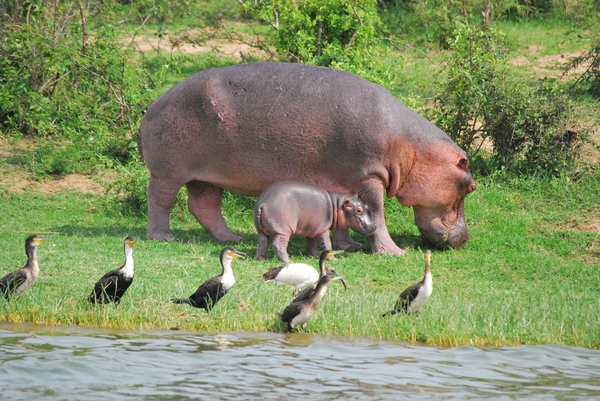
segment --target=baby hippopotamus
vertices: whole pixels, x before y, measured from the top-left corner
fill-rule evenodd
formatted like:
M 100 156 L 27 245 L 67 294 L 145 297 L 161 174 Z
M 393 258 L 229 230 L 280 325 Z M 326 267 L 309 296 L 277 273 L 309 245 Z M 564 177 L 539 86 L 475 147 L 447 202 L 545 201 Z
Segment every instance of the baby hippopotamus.
M 284 181 L 272 185 L 265 189 L 259 197 L 254 210 L 254 220 L 258 235 L 258 245 L 255 260 L 266 260 L 269 243 L 269 237 L 273 237 L 273 249 L 278 259 L 286 264 L 291 262 L 286 249 L 291 235 L 307 237 L 307 253 L 311 256 L 318 256 L 318 248 L 325 249 L 332 249 L 328 230 L 335 229 L 352 229 L 363 235 L 368 236 L 374 233 L 376 226 L 371 218 L 368 206 L 355 196 L 332 192 L 307 184 L 296 182 Z

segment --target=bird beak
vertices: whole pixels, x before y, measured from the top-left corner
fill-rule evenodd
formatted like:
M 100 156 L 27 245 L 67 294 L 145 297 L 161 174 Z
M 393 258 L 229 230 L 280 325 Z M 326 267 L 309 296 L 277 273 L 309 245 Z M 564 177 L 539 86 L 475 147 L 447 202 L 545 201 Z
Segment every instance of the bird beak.
M 129 238 L 131 239 L 127 239 L 126 241 L 130 248 L 133 248 L 137 241 L 137 239 L 133 238 Z
M 344 277 L 338 275 L 336 276 L 332 279 L 332 281 L 339 280 L 341 281 L 346 291 L 347 291 L 347 287 L 345 282 Z
M 34 240 L 34 241 L 38 246 L 47 239 L 40 237 L 36 237 Z
M 327 254 L 328 260 L 335 260 L 335 255 L 339 254 L 344 252 L 344 250 L 331 250 L 333 251 L 329 251 L 328 256 Z
M 234 250 L 233 255 L 234 258 L 244 258 L 246 257 L 246 253 L 236 250 Z

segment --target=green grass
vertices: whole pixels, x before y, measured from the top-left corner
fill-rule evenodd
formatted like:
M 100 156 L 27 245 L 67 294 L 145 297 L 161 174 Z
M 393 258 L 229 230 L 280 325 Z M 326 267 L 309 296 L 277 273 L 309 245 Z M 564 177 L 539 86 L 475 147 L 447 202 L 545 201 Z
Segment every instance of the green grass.
M 364 336 L 441 345 L 505 345 L 554 343 L 600 348 L 600 276 L 598 269 L 600 254 L 600 179 L 598 175 L 581 181 L 490 178 L 479 182 L 479 189 L 467 198 L 467 216 L 472 236 L 466 247 L 458 251 L 433 252 L 434 294 L 420 316 L 397 316 L 383 319 L 379 316 L 391 307 L 401 290 L 422 277 L 424 243 L 412 221 L 412 211 L 391 200 L 386 207 L 389 229 L 397 243 L 409 252 L 405 257 L 374 255 L 369 252 L 344 253 L 329 264 L 346 277 L 348 290 L 337 283 L 331 284 L 318 312 L 308 324 L 307 332 L 351 336 Z M 203 332 L 248 330 L 282 332 L 285 328 L 276 315 L 292 298 L 291 287 L 261 283 L 261 273 L 279 263 L 273 258 L 268 261 L 253 261 L 256 243 L 251 210 L 225 210 L 231 226 L 245 237 L 237 248 L 249 254 L 247 259 L 233 261 L 237 283 L 211 313 L 169 302 L 170 297 L 187 297 L 206 279 L 220 272 L 218 255 L 223 245 L 212 241 L 187 213 L 171 222 L 179 241 L 166 243 L 145 240 L 145 219 L 118 216 L 106 209 L 102 197 L 70 191 L 51 194 L 10 192 L 0 189 L 3 211 L 0 215 L 0 248 L 4 257 L 0 265 L 0 273 L 4 274 L 24 263 L 23 242 L 29 233 L 41 233 L 49 239 L 38 249 L 42 275 L 30 289 L 10 303 L 0 301 L 0 320 L 55 325 L 77 325 L 138 330 L 175 328 Z M 84 301 L 95 281 L 105 272 L 123 264 L 123 240 L 128 234 L 141 237 L 134 250 L 136 272 L 135 281 L 118 308 L 108 305 L 93 306 Z M 294 238 L 289 250 L 294 260 L 317 265 L 317 260 L 303 257 L 304 239 Z

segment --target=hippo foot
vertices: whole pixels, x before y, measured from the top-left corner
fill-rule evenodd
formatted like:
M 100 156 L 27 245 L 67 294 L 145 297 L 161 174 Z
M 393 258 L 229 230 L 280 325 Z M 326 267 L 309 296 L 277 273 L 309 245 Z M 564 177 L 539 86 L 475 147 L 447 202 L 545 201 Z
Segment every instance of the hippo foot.
M 394 256 L 401 256 L 406 255 L 406 251 L 405 251 L 394 244 L 393 246 L 386 246 L 382 244 L 373 247 L 372 245 L 372 252 L 378 254 L 384 254 Z
M 149 239 L 168 242 L 175 241 L 175 237 L 172 233 L 168 232 L 164 233 L 153 233 L 147 232 L 147 238 Z
M 243 237 L 232 234 L 228 235 L 221 235 L 217 237 L 211 234 L 211 238 L 215 241 L 222 242 L 227 242 L 238 243 L 242 241 Z
M 345 239 L 347 240 L 339 241 L 334 243 L 334 247 L 337 249 L 347 251 L 354 251 L 359 250 L 364 248 L 362 244 L 350 239 Z
M 268 258 L 262 255 L 257 255 L 259 254 L 255 255 L 254 260 L 267 260 Z

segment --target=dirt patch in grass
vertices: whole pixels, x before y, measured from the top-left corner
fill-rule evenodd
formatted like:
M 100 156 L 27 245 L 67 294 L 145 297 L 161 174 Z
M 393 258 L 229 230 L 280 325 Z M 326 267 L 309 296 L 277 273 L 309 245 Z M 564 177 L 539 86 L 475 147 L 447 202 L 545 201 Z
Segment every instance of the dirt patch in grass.
M 68 190 L 76 191 L 81 193 L 102 194 L 106 193 L 106 183 L 109 175 L 114 175 L 113 173 L 103 172 L 101 177 L 96 179 L 80 174 L 70 174 L 63 177 L 57 176 L 53 176 L 47 179 L 41 181 L 37 181 L 26 175 L 10 175 L 0 178 L 0 188 L 12 193 L 22 193 L 30 191 L 34 191 L 47 194 Z
M 206 32 L 198 30 L 193 30 L 178 34 L 167 33 L 161 36 L 141 36 L 133 38 L 133 41 L 141 52 L 164 51 L 170 53 L 177 53 L 196 54 L 216 51 L 226 56 L 230 56 L 239 59 L 249 55 L 266 58 L 270 55 L 268 53 L 258 49 L 258 45 L 264 38 L 250 36 L 237 34 L 224 38 L 219 38 L 201 39 L 207 36 Z
M 568 74 L 564 74 L 564 69 L 569 62 L 576 57 L 580 56 L 582 52 L 566 52 L 558 54 L 544 55 L 539 55 L 545 48 L 540 45 L 533 45 L 528 48 L 528 55 L 520 55 L 508 60 L 508 64 L 513 66 L 530 68 L 539 78 L 559 78 L 563 76 L 575 76 L 581 74 L 586 71 L 589 65 L 580 65 L 575 69 L 569 71 Z
M 565 228 L 571 230 L 596 232 L 600 233 L 600 216 L 591 216 L 587 219 L 583 219 L 571 220 L 565 223 Z

